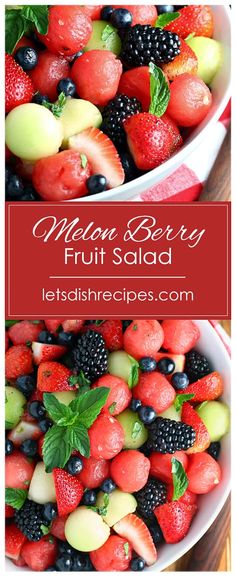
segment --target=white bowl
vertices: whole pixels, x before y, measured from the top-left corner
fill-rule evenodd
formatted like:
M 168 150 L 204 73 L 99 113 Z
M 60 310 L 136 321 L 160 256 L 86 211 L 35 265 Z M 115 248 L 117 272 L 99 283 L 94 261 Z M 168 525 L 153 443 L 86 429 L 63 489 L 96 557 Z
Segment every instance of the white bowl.
M 164 179 L 176 170 L 194 150 L 199 146 L 211 129 L 212 125 L 217 122 L 224 110 L 230 98 L 230 79 L 231 73 L 230 58 L 231 36 L 230 13 L 230 8 L 223 5 L 216 5 L 212 7 L 214 14 L 214 38 L 222 43 L 224 51 L 223 64 L 221 69 L 215 78 L 212 84 L 213 105 L 209 113 L 202 123 L 195 129 L 180 150 L 167 161 L 155 169 L 130 182 L 113 189 L 94 195 L 72 200 L 67 202 L 75 202 L 84 201 L 88 202 L 103 201 L 111 201 L 128 200 L 142 193 L 151 187 Z
M 181 542 L 174 545 L 164 545 L 160 547 L 158 554 L 158 562 L 153 566 L 145 570 L 147 571 L 161 571 L 185 554 L 202 536 L 208 529 L 217 517 L 225 502 L 230 492 L 230 435 L 228 434 L 222 440 L 222 448 L 219 461 L 222 468 L 222 478 L 220 483 L 210 494 L 199 497 L 198 501 L 199 509 L 194 519 L 190 529 L 186 537 Z M 224 401 L 230 405 L 230 357 L 216 331 L 208 321 L 204 320 L 195 321 L 199 328 L 201 335 L 198 344 L 197 349 L 208 357 L 212 364 L 213 368 L 221 373 L 224 381 L 224 392 L 223 397 Z M 6 572 L 26 571 L 26 567 L 20 568 L 15 566 L 10 560 L 6 559 Z

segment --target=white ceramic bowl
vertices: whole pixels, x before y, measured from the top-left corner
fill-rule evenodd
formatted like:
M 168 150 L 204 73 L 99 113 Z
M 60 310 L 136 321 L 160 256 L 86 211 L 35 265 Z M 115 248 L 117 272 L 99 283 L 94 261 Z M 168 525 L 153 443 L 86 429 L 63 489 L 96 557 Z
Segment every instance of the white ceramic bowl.
M 104 192 L 99 194 L 72 200 L 67 202 L 73 202 L 84 201 L 88 202 L 103 201 L 119 201 L 131 199 L 147 190 L 152 186 L 158 183 L 175 171 L 185 160 L 193 150 L 199 146 L 211 129 L 212 125 L 217 122 L 223 112 L 230 97 L 230 78 L 231 74 L 230 57 L 231 36 L 230 15 L 230 8 L 223 5 L 212 6 L 214 13 L 214 38 L 222 43 L 224 51 L 224 59 L 222 67 L 212 83 L 213 105 L 209 113 L 202 123 L 194 130 L 181 149 L 167 161 L 155 169 L 128 183 L 121 186 Z
M 156 565 L 146 569 L 146 571 L 161 571 L 174 562 L 187 552 L 202 536 L 206 532 L 218 515 L 224 504 L 230 491 L 230 435 L 228 434 L 222 440 L 222 448 L 219 461 L 222 468 L 222 479 L 219 485 L 209 494 L 201 496 L 198 500 L 199 509 L 187 535 L 181 542 L 174 545 L 164 545 L 159 548 L 158 559 Z M 214 369 L 220 372 L 224 380 L 224 393 L 223 397 L 224 401 L 230 405 L 230 357 L 217 333 L 209 322 L 205 320 L 193 321 L 198 325 L 201 335 L 198 344 L 197 349 L 208 357 L 211 362 Z M 27 570 L 25 567 L 21 568 L 15 566 L 8 558 L 6 561 L 6 572 L 20 572 Z

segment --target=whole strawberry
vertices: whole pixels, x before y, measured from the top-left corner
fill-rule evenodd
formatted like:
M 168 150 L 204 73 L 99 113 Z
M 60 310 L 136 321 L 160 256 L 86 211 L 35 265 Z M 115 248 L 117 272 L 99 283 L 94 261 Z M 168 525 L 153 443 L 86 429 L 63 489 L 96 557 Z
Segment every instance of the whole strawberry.
M 6 53 L 5 68 L 5 103 L 6 113 L 10 112 L 14 108 L 22 104 L 30 102 L 32 99 L 34 91 L 33 85 L 30 78 L 16 62 L 12 56 Z
M 165 29 L 177 34 L 182 38 L 185 39 L 188 35 L 193 33 L 198 36 L 212 37 L 213 33 L 213 15 L 211 7 L 206 5 L 192 5 L 184 7 L 178 11 L 180 15 L 177 19 L 169 23 L 165 28 Z

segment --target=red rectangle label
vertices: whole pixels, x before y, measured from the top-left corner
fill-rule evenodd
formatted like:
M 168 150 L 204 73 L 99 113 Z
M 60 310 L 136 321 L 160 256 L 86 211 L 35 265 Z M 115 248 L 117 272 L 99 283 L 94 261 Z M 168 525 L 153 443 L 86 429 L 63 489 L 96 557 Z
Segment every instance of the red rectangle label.
M 169 318 L 230 318 L 230 203 L 113 203 L 19 203 L 6 204 L 7 237 L 6 242 L 6 318 L 33 318 L 37 319 L 52 318 Z

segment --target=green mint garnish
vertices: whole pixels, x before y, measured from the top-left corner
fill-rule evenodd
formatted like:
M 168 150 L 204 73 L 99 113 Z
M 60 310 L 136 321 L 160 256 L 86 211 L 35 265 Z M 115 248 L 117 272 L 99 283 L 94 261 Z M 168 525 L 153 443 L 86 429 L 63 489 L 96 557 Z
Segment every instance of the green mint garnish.
M 149 109 L 149 113 L 161 117 L 165 112 L 167 108 L 170 98 L 170 91 L 168 83 L 164 74 L 161 68 L 157 67 L 154 63 L 150 62 L 149 66 L 150 78 L 150 95 L 151 101 Z
M 5 420 L 5 428 L 7 429 L 11 429 L 13 427 L 13 423 L 9 421 Z M 8 402 L 7 400 L 6 402 Z
M 112 416 L 114 414 L 116 407 L 117 403 L 115 402 L 113 402 L 109 407 L 109 412 Z
M 61 92 L 56 102 L 54 103 L 49 102 L 45 101 L 42 102 L 42 105 L 51 111 L 53 115 L 57 117 L 58 118 L 60 118 L 67 100 L 65 95 L 64 92 Z
M 129 355 L 128 354 L 130 361 L 131 359 L 132 366 L 131 364 L 130 374 L 128 380 L 128 384 L 129 388 L 132 388 L 136 386 L 138 382 L 139 376 L 139 364 L 134 358 Z
M 180 13 L 178 12 L 173 12 L 171 13 L 164 13 L 159 15 L 155 23 L 155 27 L 159 28 L 163 28 L 173 21 L 180 17 Z
M 102 516 L 106 516 L 110 498 L 108 493 L 104 493 L 103 502 L 103 506 L 98 509 L 98 513 Z
M 135 331 L 138 329 L 138 325 L 136 324 L 134 324 L 132 330 Z
M 16 9 L 6 9 L 5 14 L 5 36 L 6 52 L 11 55 L 16 45 L 23 35 L 31 32 L 35 27 L 38 32 L 42 34 L 46 34 L 48 30 L 48 6 L 44 5 L 32 6 L 23 6 Z
M 43 458 L 47 472 L 51 472 L 56 467 L 63 468 L 68 460 L 73 450 L 79 451 L 84 457 L 90 457 L 90 443 L 88 434 L 88 430 L 98 416 L 108 397 L 110 389 L 106 387 L 99 387 L 76 396 L 67 407 L 59 402 L 53 394 L 49 393 L 44 393 L 43 400 L 47 412 L 55 424 L 45 434 L 43 446 Z
M 88 160 L 87 161 L 87 156 L 83 153 L 80 154 L 81 160 L 81 164 L 82 168 L 86 168 Z
M 44 536 L 48 534 L 50 531 L 50 527 L 48 526 L 46 526 L 42 524 L 40 527 L 41 530 Z
M 124 546 L 125 556 L 128 557 L 129 551 L 129 543 L 127 542 L 123 544 L 125 545 Z
M 194 394 L 190 394 L 190 393 L 188 394 L 180 394 L 176 395 L 174 403 L 175 410 L 178 412 L 181 410 L 184 403 L 185 402 L 191 400 L 194 396 Z
M 116 32 L 115 28 L 112 25 L 108 24 L 107 24 L 103 30 L 101 36 L 101 40 L 106 43 L 106 42 L 110 36 L 115 34 Z
M 6 504 L 7 504 L 18 510 L 23 506 L 28 495 L 28 491 L 26 490 L 9 488 L 5 488 L 5 500 Z
M 96 326 L 98 326 L 102 325 L 105 321 L 106 320 L 96 320 L 95 323 Z
M 173 458 L 171 459 L 172 465 L 172 471 L 173 487 L 174 489 L 173 494 L 172 501 L 175 501 L 181 498 L 184 494 L 188 486 L 189 482 L 186 474 L 184 469 L 182 465 L 177 459 Z
M 68 380 L 69 385 L 72 386 L 78 386 L 86 387 L 85 390 L 82 391 L 85 392 L 90 389 L 90 382 L 85 376 L 83 372 L 84 371 L 80 371 L 79 375 L 71 375 Z
M 131 432 L 131 437 L 134 441 L 137 438 L 142 428 L 141 422 L 140 424 L 138 421 L 136 421 L 133 426 L 132 433 Z
M 6 320 L 5 323 L 5 328 L 9 328 L 14 325 L 20 322 L 19 320 Z

